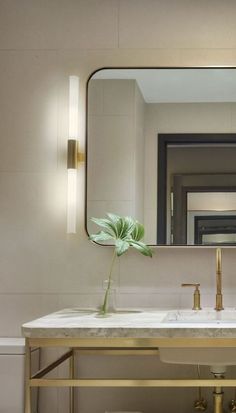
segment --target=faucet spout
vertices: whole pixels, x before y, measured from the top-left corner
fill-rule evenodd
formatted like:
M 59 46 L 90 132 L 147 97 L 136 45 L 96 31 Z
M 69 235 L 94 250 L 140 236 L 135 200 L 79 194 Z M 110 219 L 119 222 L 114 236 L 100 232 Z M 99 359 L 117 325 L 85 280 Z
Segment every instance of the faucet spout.
M 222 253 L 220 248 L 217 248 L 216 251 L 216 305 L 215 309 L 216 311 L 220 311 L 224 309 L 223 306 L 222 284 Z

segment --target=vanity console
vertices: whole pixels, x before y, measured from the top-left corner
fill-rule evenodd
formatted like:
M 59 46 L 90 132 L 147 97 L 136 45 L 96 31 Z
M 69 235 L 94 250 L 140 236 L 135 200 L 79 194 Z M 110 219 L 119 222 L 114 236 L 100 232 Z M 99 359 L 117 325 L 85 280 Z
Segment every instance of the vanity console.
M 76 378 L 74 374 L 74 362 L 75 352 L 79 355 L 85 353 L 100 355 L 108 354 L 119 355 L 157 355 L 163 356 L 162 350 L 166 352 L 178 349 L 184 355 L 186 349 L 206 349 L 217 349 L 228 349 L 236 352 L 236 310 L 228 310 L 229 319 L 221 318 L 217 323 L 212 314 L 224 314 L 211 310 L 192 311 L 191 314 L 196 314 L 196 319 L 189 317 L 189 311 L 184 320 L 184 310 L 178 311 L 167 311 L 163 310 L 147 311 L 118 312 L 102 318 L 97 312 L 73 308 L 59 311 L 23 325 L 22 330 L 26 340 L 25 399 L 25 413 L 32 413 L 31 404 L 31 389 L 35 387 L 70 387 L 70 413 L 74 411 L 73 402 L 73 388 L 78 387 L 209 387 L 215 387 L 215 379 L 197 379 L 193 378 L 179 379 L 165 379 L 159 378 L 151 379 L 131 378 L 127 379 L 95 378 Z M 35 347 L 43 348 L 52 347 L 68 347 L 68 351 L 58 359 L 32 375 L 30 350 Z M 69 358 L 69 378 L 46 378 L 44 376 Z M 217 386 L 236 387 L 236 379 L 227 379 L 217 378 Z M 203 319 L 197 317 L 198 313 L 202 314 Z

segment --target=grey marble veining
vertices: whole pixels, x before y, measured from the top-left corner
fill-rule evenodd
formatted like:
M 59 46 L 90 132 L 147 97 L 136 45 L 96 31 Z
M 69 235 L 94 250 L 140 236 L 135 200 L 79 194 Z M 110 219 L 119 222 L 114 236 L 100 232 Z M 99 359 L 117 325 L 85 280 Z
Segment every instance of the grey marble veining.
M 117 338 L 175 338 L 179 337 L 208 338 L 218 337 L 225 338 L 236 338 L 236 321 L 229 323 L 222 321 L 218 324 L 211 321 L 202 323 L 201 321 L 180 323 L 167 320 L 169 311 L 165 310 L 135 311 L 126 311 L 114 313 L 104 316 L 100 316 L 96 311 L 74 308 L 72 309 L 65 309 L 27 323 L 22 326 L 22 332 L 25 337 L 44 338 L 63 338 L 67 337 L 88 338 L 98 337 Z

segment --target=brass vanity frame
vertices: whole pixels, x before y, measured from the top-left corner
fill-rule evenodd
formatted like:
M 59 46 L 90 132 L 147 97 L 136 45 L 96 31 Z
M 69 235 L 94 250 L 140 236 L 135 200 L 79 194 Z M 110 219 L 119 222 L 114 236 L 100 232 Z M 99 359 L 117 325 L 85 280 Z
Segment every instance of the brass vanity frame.
M 77 387 L 169 387 L 216 387 L 216 379 L 196 379 L 192 378 L 180 379 L 164 379 L 160 378 L 152 379 L 145 378 L 140 379 L 102 378 L 74 378 L 74 362 L 75 352 L 82 355 L 122 355 L 127 356 L 136 355 L 158 355 L 158 347 L 177 347 L 181 348 L 198 347 L 206 348 L 209 347 L 236 347 L 236 338 L 131 338 L 83 338 L 69 337 L 67 338 L 26 338 L 25 373 L 25 413 L 32 413 L 31 406 L 31 388 L 36 387 L 70 387 L 70 405 L 69 409 L 70 413 L 74 413 L 74 388 Z M 32 375 L 31 370 L 31 349 L 35 347 L 43 348 L 62 347 L 69 347 L 68 351 L 56 360 Z M 69 360 L 69 378 L 44 378 L 45 375 L 67 360 Z M 236 387 L 236 378 L 234 379 L 217 379 L 217 386 L 228 387 Z

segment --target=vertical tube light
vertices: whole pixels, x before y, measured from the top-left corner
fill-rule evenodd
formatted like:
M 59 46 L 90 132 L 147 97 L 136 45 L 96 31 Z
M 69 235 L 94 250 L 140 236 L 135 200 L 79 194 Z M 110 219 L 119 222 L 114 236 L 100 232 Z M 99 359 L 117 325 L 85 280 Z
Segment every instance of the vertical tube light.
M 67 158 L 68 181 L 67 194 L 67 233 L 76 233 L 77 202 L 77 165 L 78 151 L 77 147 L 78 131 L 78 115 L 79 93 L 79 78 L 76 76 L 70 76 L 69 79 L 69 134 Z

